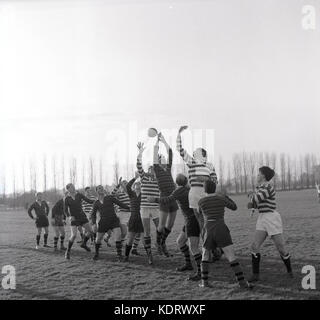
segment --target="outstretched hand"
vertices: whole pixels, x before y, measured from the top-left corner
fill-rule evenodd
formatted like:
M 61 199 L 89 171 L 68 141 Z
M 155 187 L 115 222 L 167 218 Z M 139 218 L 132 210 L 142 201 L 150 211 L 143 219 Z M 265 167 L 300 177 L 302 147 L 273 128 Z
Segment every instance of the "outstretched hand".
M 181 133 L 189 127 L 187 126 L 181 126 L 179 130 L 179 133 Z
M 141 154 L 144 152 L 145 148 L 144 143 L 140 142 L 138 142 L 137 147 L 138 149 Z
M 118 181 L 118 187 L 121 186 L 122 181 L 122 177 L 120 177 Z

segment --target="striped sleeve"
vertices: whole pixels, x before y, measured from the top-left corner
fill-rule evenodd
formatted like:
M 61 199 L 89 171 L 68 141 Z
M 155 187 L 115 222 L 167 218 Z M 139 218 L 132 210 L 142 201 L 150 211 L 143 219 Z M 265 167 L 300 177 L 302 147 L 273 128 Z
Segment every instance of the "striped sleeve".
M 144 175 L 145 177 L 145 172 L 142 165 L 142 155 L 138 155 L 137 160 L 137 169 L 141 179 L 143 179 Z
M 177 148 L 177 152 L 178 151 L 180 155 L 186 163 L 187 164 L 192 164 L 193 162 L 193 157 L 190 156 L 182 146 L 182 142 L 181 135 L 182 134 L 178 133 L 176 144 Z

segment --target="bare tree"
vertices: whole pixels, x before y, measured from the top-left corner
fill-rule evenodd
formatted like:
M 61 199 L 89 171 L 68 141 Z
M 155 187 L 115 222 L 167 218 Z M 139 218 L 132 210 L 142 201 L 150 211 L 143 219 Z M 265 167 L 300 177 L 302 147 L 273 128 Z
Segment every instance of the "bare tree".
M 99 164 L 99 184 L 102 185 L 103 183 L 103 171 L 102 160 L 100 157 Z
M 61 161 L 61 176 L 62 188 L 65 188 L 65 165 L 64 156 L 62 156 Z
M 235 182 L 235 192 L 238 193 L 239 193 L 240 187 L 240 178 L 241 172 L 239 170 L 239 158 L 238 154 L 234 154 L 232 159 L 233 163 L 234 180 Z
M 114 174 L 114 181 L 116 185 L 117 183 L 118 182 L 120 177 L 119 166 L 119 162 L 116 156 L 113 168 Z
M 284 190 L 286 189 L 286 158 L 284 153 L 281 153 L 280 156 L 280 166 L 281 182 L 281 189 Z
M 251 187 L 253 191 L 255 188 L 256 179 L 255 175 L 257 160 L 256 154 L 254 153 L 250 153 L 248 161 L 249 171 L 250 173 Z
M 304 158 L 305 169 L 306 177 L 306 188 L 309 188 L 310 186 L 310 179 L 311 169 L 311 165 L 310 154 L 306 154 Z
M 77 182 L 77 162 L 76 158 L 73 157 L 71 160 L 70 169 L 70 179 L 71 183 L 75 185 Z
M 218 178 L 219 182 L 221 192 L 223 190 L 224 180 L 224 165 L 222 157 L 220 155 L 219 160 L 219 180 Z
M 47 159 L 45 154 L 43 157 L 43 177 L 44 189 L 43 187 L 44 193 L 47 189 Z
M 289 155 L 287 155 L 287 180 L 288 190 L 291 190 L 292 182 L 292 175 L 291 160 Z
M 91 187 L 94 186 L 94 179 L 95 181 L 94 174 L 95 176 L 94 169 L 94 162 L 91 156 L 89 159 L 89 169 L 90 185 Z
M 53 188 L 56 196 L 57 188 L 57 176 L 56 159 L 54 155 L 52 158 L 52 172 Z
M 248 157 L 245 151 L 243 151 L 242 154 L 242 167 L 243 171 L 244 187 L 244 192 L 247 193 L 248 189 L 248 170 L 249 164 Z

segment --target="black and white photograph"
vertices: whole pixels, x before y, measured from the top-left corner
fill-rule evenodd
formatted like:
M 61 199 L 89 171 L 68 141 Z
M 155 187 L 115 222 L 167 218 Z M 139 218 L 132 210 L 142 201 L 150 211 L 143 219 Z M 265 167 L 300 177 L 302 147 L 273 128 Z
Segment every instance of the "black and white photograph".
M 230 300 L 320 300 L 320 0 L 0 0 L 0 300 L 104 300 L 108 308 L 105 314 L 121 319 L 134 319 L 209 314 L 209 302 Z

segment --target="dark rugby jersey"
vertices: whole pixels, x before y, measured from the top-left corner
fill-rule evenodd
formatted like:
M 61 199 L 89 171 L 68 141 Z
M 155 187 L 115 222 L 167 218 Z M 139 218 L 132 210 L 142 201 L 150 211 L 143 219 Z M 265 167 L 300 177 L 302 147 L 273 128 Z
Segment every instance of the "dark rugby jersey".
M 189 194 L 190 188 L 186 186 L 180 186 L 172 192 L 170 196 L 166 197 L 162 197 L 155 199 L 160 202 L 159 203 L 167 205 L 168 204 L 173 201 L 177 201 L 182 211 L 183 215 L 187 218 L 194 216 L 194 212 L 192 208 L 189 207 Z
M 276 210 L 275 194 L 276 194 L 274 188 L 270 183 L 266 182 L 257 187 L 256 191 L 253 195 L 252 204 L 253 202 L 253 207 L 258 209 L 259 213 L 263 213 L 272 212 Z
M 64 201 L 65 200 L 61 199 L 60 200 L 56 202 L 52 209 L 52 219 L 53 219 L 57 222 L 63 222 L 66 218 L 64 207 Z
M 141 191 L 138 197 L 136 193 L 136 192 L 132 190 L 132 185 L 134 184 L 135 180 L 135 178 L 133 178 L 133 179 L 129 181 L 126 187 L 130 200 L 130 205 L 131 217 L 141 216 L 140 215 L 141 197 Z
M 159 188 L 160 192 L 160 197 L 163 196 L 168 196 L 174 191 L 176 187 L 171 174 L 172 162 L 173 155 L 172 154 L 172 150 L 170 147 L 169 151 L 169 155 L 168 164 L 166 164 L 163 168 L 163 166 L 159 164 L 155 164 L 153 165 Z
M 220 195 L 215 193 L 216 194 L 211 194 L 204 197 L 199 200 L 199 208 L 201 211 L 204 217 L 205 221 L 213 221 L 224 218 L 225 208 L 231 209 L 232 210 L 236 210 L 237 206 L 232 199 L 231 199 L 227 196 Z
M 95 224 L 97 219 L 96 218 L 97 211 L 99 211 L 100 215 L 100 219 L 113 219 L 113 218 L 117 219 L 117 217 L 115 211 L 114 204 L 118 205 L 120 207 L 127 209 L 129 209 L 129 207 L 118 200 L 113 196 L 109 195 L 108 195 L 104 197 L 103 202 L 102 204 L 100 200 L 96 200 L 93 206 L 93 208 L 90 219 L 91 219 L 92 223 Z
M 34 210 L 36 217 L 37 218 L 38 218 L 43 215 L 48 216 L 49 212 L 49 207 L 46 201 L 41 201 L 40 205 L 39 202 L 35 201 L 29 208 L 28 211 L 28 215 L 33 219 L 32 211 Z
M 67 217 L 73 216 L 76 219 L 81 218 L 86 215 L 83 211 L 82 205 L 82 201 L 88 202 L 88 203 L 92 204 L 96 201 L 91 199 L 90 199 L 78 192 L 77 192 L 74 200 L 70 195 L 65 198 L 65 213 Z

